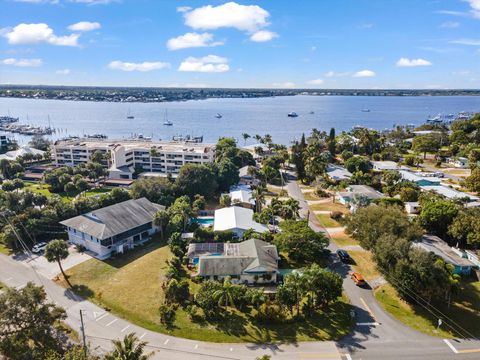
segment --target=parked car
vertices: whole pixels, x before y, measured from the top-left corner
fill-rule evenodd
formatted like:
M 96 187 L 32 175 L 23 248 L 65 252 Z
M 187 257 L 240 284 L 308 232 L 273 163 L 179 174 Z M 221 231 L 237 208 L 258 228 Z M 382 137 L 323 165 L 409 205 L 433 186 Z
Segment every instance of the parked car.
M 340 249 L 338 251 L 337 249 L 337 254 L 342 262 L 347 263 L 349 263 L 351 260 L 351 258 L 347 251 Z
M 366 285 L 366 281 L 364 279 L 359 273 L 354 272 L 351 274 L 351 278 L 357 286 L 364 286 Z
M 33 246 L 31 251 L 34 253 L 39 253 L 43 251 L 46 248 L 47 244 L 46 242 L 41 242 Z

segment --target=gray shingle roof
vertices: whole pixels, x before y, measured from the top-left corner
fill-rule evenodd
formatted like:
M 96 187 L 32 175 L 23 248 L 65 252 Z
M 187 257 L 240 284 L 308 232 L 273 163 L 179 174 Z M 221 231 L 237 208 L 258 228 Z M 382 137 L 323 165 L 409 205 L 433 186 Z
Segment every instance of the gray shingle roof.
M 224 254 L 220 256 L 211 256 L 205 255 L 199 257 L 198 270 L 198 274 L 202 276 L 215 276 L 240 275 L 246 272 L 270 272 L 279 270 L 277 262 L 278 256 L 276 246 L 257 239 L 251 239 L 240 243 L 228 243 L 224 244 Z
M 103 208 L 62 221 L 61 224 L 92 236 L 101 240 L 120 234 L 131 229 L 151 222 L 155 213 L 159 210 L 165 209 L 165 207 L 151 202 L 145 198 L 129 200 Z

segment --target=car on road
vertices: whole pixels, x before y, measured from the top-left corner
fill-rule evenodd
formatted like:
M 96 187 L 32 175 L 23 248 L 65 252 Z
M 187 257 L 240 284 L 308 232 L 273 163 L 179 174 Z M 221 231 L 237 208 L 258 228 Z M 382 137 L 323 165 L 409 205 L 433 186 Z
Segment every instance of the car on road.
M 366 285 L 366 281 L 364 279 L 361 274 L 354 272 L 351 274 L 351 278 L 357 286 L 364 286 Z
M 43 251 L 46 248 L 47 244 L 46 242 L 40 242 L 32 247 L 32 252 L 35 253 L 39 253 Z
M 337 249 L 337 254 L 341 261 L 345 263 L 349 263 L 351 260 L 351 258 L 347 251 L 343 250 L 344 249 L 339 249 L 338 251 Z

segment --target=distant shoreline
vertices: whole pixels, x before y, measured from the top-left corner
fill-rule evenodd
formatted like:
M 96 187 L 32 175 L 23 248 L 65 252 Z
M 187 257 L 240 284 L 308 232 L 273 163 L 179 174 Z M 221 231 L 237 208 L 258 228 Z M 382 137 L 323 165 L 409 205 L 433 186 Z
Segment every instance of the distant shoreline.
M 480 89 L 455 89 L 445 90 L 423 89 L 269 89 L 215 88 L 166 88 L 118 87 L 48 86 L 6 85 L 0 85 L 0 98 L 8 98 L 83 101 L 133 103 L 158 103 L 179 101 L 234 98 L 261 98 L 283 96 L 307 95 L 312 96 L 374 96 L 397 97 L 440 96 L 480 96 Z

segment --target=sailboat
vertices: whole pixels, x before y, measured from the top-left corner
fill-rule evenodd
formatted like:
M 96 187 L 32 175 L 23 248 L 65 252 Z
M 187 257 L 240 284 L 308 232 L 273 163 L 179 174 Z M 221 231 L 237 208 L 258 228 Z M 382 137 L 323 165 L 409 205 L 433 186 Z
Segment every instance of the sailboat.
M 218 113 L 215 115 L 216 116 L 214 117 L 219 119 L 223 117 L 222 114 Z
M 127 119 L 134 119 L 134 116 L 131 114 L 130 107 L 127 114 Z
M 169 120 L 168 119 L 167 114 L 167 110 L 165 110 L 165 120 L 163 124 L 163 125 L 168 126 L 172 126 L 173 124 L 174 123 Z

